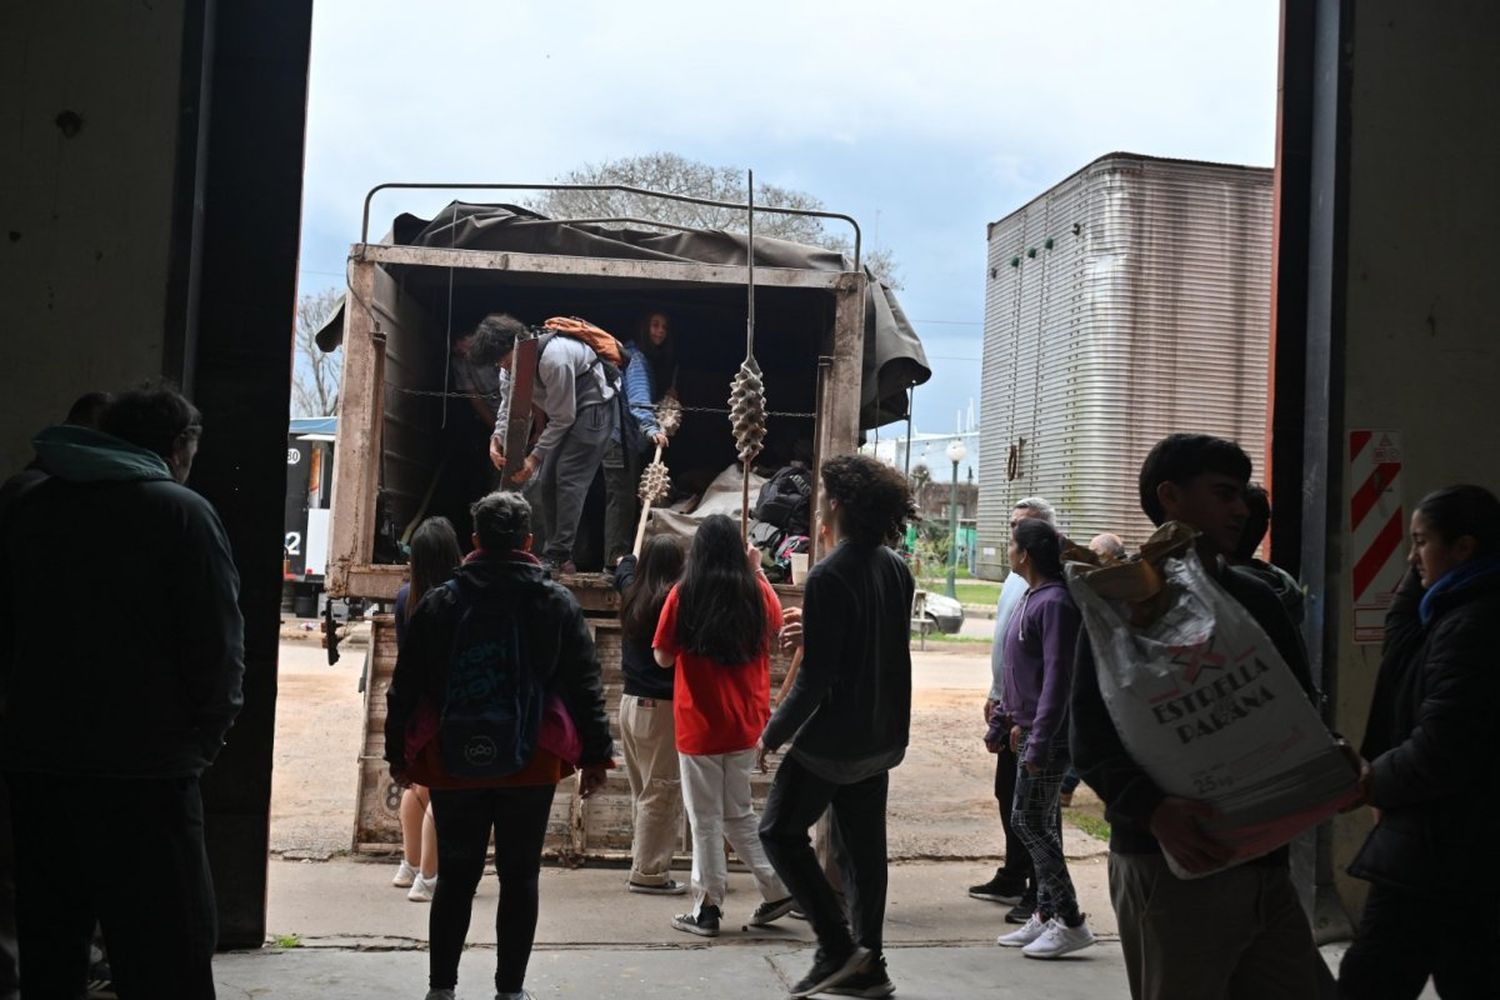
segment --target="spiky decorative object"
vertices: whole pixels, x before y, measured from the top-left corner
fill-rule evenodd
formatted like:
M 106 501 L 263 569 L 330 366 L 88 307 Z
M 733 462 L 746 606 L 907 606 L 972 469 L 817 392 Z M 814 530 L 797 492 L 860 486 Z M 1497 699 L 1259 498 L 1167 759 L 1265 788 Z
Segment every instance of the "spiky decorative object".
M 683 411 L 682 406 L 675 396 L 665 396 L 657 406 L 656 411 L 657 422 L 663 433 L 669 437 L 674 436 L 680 428 L 683 418 Z
M 666 465 L 658 459 L 650 464 L 644 469 L 639 486 L 639 498 L 648 507 L 659 503 L 669 495 L 671 488 L 670 478 Z
M 761 370 L 753 357 L 745 360 L 733 381 L 729 401 L 731 422 L 738 455 L 742 464 L 749 465 L 761 453 L 766 432 L 766 413 L 764 399 L 764 387 Z

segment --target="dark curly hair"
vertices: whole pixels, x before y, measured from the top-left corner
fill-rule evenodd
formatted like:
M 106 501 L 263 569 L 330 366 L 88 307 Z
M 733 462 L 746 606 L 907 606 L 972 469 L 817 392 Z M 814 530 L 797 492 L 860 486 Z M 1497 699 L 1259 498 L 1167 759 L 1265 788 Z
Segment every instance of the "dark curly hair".
M 711 659 L 724 666 L 747 664 L 770 649 L 770 622 L 756 573 L 750 568 L 737 521 L 718 513 L 705 519 L 695 532 L 679 591 L 677 642 L 681 650 Z
M 908 481 L 899 471 L 867 456 L 846 454 L 823 463 L 821 474 L 825 501 L 828 506 L 837 505 L 843 535 L 858 543 L 872 546 L 894 542 L 904 533 L 907 521 L 916 516 L 916 507 Z
M 481 320 L 467 340 L 466 356 L 471 363 L 480 366 L 495 365 L 513 350 L 516 340 L 527 333 L 527 327 L 513 316 L 505 313 L 492 313 Z

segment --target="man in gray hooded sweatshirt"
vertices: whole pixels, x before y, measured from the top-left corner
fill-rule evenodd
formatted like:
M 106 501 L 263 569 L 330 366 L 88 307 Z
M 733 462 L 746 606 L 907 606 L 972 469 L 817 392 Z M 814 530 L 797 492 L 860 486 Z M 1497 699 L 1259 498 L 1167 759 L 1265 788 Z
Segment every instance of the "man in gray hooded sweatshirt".
M 241 705 L 243 649 L 237 573 L 220 519 L 205 499 L 185 487 L 202 429 L 198 410 L 170 388 L 150 387 L 121 395 L 103 412 L 100 431 L 76 426 L 49 427 L 34 440 L 40 472 L 11 492 L 0 512 L 0 764 L 8 784 L 16 844 L 17 898 L 23 996 L 82 996 L 94 921 L 102 924 L 117 988 L 122 996 L 212 998 L 211 960 L 216 940 L 215 906 L 204 842 L 199 777 L 216 756 Z

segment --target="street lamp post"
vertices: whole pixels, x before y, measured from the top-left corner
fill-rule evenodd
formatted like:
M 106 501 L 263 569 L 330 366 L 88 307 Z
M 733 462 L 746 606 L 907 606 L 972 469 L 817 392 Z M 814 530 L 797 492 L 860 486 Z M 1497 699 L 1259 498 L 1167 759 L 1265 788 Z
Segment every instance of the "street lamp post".
M 956 600 L 956 571 L 958 556 L 958 503 L 959 465 L 965 459 L 967 452 L 963 439 L 957 438 L 948 445 L 946 453 L 952 465 L 950 504 L 950 528 L 949 532 L 950 550 L 947 577 L 947 596 Z

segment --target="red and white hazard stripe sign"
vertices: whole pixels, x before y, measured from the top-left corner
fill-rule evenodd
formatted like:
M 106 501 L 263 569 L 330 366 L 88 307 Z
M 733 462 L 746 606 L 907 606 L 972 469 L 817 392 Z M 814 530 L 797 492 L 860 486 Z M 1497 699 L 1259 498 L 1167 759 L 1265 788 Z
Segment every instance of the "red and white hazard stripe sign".
M 1349 521 L 1352 587 L 1355 616 L 1355 642 L 1378 643 L 1383 639 L 1383 618 L 1405 570 L 1405 520 L 1400 488 L 1402 462 L 1399 433 L 1391 430 L 1360 429 L 1349 431 L 1351 500 Z

